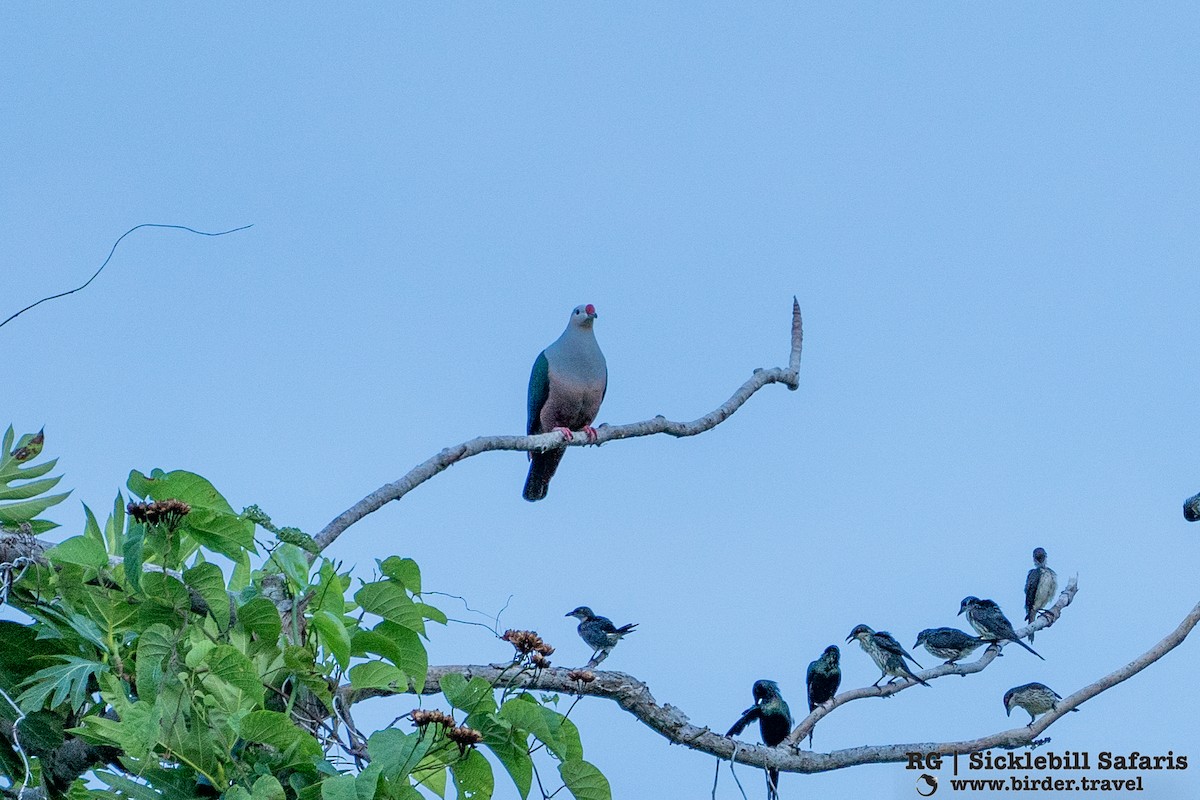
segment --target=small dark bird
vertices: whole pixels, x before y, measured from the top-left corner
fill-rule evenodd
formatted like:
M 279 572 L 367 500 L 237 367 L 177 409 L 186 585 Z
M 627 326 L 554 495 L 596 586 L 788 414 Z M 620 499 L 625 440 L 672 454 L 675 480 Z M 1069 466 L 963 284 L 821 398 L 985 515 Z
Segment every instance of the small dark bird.
M 1047 686 L 1038 682 L 1032 682 L 1008 690 L 1004 695 L 1003 700 L 1007 716 L 1011 716 L 1011 711 L 1014 706 L 1018 706 L 1029 712 L 1031 719 L 1029 724 L 1031 728 L 1037 715 L 1046 713 L 1057 708 L 1057 701 L 1063 698 Z M 1070 711 L 1079 711 L 1076 707 Z
M 819 705 L 823 705 L 833 699 L 841 682 L 840 657 L 840 649 L 835 645 L 831 645 L 825 649 L 820 657 L 809 664 L 806 677 L 809 709 L 811 713 Z M 809 746 L 812 746 L 812 731 L 809 735 Z
M 793 722 L 789 707 L 782 697 L 778 684 L 771 680 L 758 680 L 753 685 L 752 692 L 756 704 L 744 711 L 739 719 L 729 730 L 726 735 L 731 737 L 741 734 L 753 720 L 758 719 L 763 743 L 770 747 L 777 746 L 786 739 L 791 730 Z M 779 771 L 771 768 L 767 773 L 768 800 L 777 800 Z
M 893 676 L 887 683 L 892 683 L 897 678 L 909 678 L 928 687 L 928 683 L 913 673 L 903 659 L 907 658 L 919 667 L 921 666 L 899 643 L 895 638 L 885 631 L 874 632 L 868 625 L 860 624 L 853 629 L 846 641 L 858 640 L 861 647 L 875 662 L 882 672 L 880 678 L 872 685 L 877 686 L 884 677 Z
M 581 620 L 577 628 L 579 635 L 587 645 L 594 650 L 587 667 L 595 667 L 605 660 L 621 638 L 630 633 L 637 627 L 637 623 L 626 624 L 618 628 L 606 617 L 596 615 L 589 607 L 581 606 L 563 616 L 575 617 Z
M 1037 613 L 1051 603 L 1057 591 L 1057 576 L 1053 569 L 1049 568 L 1046 564 L 1047 553 L 1043 548 L 1039 547 L 1033 551 L 1034 567 L 1028 572 L 1025 587 L 1025 621 L 1031 623 L 1035 620 Z M 1029 637 L 1031 643 L 1034 639 L 1034 634 L 1031 630 Z
M 923 645 L 928 652 L 938 658 L 946 659 L 945 664 L 952 664 L 968 656 L 981 646 L 987 643 L 981 638 L 972 636 L 961 630 L 949 626 L 923 630 L 918 634 L 914 649 Z
M 1186 500 L 1183 507 L 1184 519 L 1190 522 L 1195 522 L 1200 521 L 1200 492 Z
M 966 612 L 968 621 L 982 638 L 989 640 L 1014 642 L 1043 660 L 1043 657 L 1017 637 L 1011 624 L 997 604 L 991 600 L 968 596 L 961 601 L 959 614 Z

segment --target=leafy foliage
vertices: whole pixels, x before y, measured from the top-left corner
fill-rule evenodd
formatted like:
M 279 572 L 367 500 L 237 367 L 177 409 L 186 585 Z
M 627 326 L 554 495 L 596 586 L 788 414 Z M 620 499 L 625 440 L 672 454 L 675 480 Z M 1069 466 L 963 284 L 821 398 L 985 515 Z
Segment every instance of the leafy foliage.
M 133 471 L 103 524 L 85 505 L 83 530 L 45 551 L 46 563 L 29 566 L 8 588 L 7 601 L 30 619 L 27 624 L 0 620 L 0 774 L 14 786 L 40 779 L 51 796 L 182 800 L 222 795 L 229 800 L 404 800 L 445 795 L 452 784 L 459 798 L 491 798 L 495 789 L 494 763 L 501 765 L 523 798 L 531 793 L 539 750 L 556 764 L 563 786 L 579 800 L 609 800 L 611 793 L 602 773 L 585 760 L 578 730 L 568 717 L 528 693 L 500 692 L 482 679 L 448 675 L 440 686 L 451 713 L 421 711 L 400 717 L 412 727 L 389 727 L 366 736 L 347 723 L 355 693 L 422 688 L 427 681 L 429 623 L 446 624 L 446 615 L 423 600 L 420 568 L 414 560 L 392 556 L 378 561 L 374 580 L 355 582 L 349 572 L 319 554 L 311 537 L 295 528 L 278 528 L 254 505 L 239 514 L 209 481 L 189 471 Z M 68 495 L 48 495 L 60 478 L 41 479 L 56 461 L 33 465 L 45 439 L 27 435 L 16 444 L 10 427 L 0 461 L 0 520 L 7 528 L 26 523 L 39 533 L 55 526 L 36 517 Z M 257 529 L 275 534 L 260 555 Z M 68 766 L 67 749 L 86 754 L 75 767 Z M 532 668 L 517 655 L 513 669 Z

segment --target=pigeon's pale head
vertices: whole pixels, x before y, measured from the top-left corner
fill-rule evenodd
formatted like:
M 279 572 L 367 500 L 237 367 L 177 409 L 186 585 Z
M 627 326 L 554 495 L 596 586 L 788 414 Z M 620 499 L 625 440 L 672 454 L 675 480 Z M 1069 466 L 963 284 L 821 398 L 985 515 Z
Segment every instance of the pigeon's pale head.
M 571 315 L 570 324 L 580 327 L 588 328 L 592 326 L 594 321 L 598 316 L 595 306 L 591 304 L 584 304 L 574 308 Z

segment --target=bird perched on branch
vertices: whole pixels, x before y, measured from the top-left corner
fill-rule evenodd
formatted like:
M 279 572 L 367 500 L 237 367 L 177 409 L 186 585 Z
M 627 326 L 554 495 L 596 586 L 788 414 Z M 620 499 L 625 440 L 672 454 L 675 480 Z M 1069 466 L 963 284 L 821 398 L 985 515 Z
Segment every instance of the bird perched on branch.
M 595 441 L 597 435 L 592 426 L 606 392 L 607 374 L 606 362 L 595 337 L 593 327 L 597 314 L 594 305 L 588 304 L 574 307 L 564 333 L 537 356 L 529 381 L 527 434 L 531 435 L 559 431 L 567 442 L 572 439 L 572 430 L 583 430 L 589 442 Z M 565 448 L 559 447 L 545 452 L 529 452 L 530 467 L 523 492 L 524 499 L 532 502 L 546 497 L 549 482 L 565 452 Z
M 1200 493 L 1188 498 L 1184 503 L 1183 510 L 1185 520 L 1191 522 L 1200 521 Z
M 875 662 L 882 672 L 881 677 L 872 685 L 877 686 L 884 677 L 893 676 L 887 683 L 892 683 L 897 678 L 909 678 L 925 686 L 930 685 L 911 671 L 905 662 L 906 658 L 918 666 L 921 666 L 900 644 L 895 638 L 885 631 L 874 632 L 868 625 L 860 624 L 855 627 L 847 638 L 847 642 L 857 639 L 861 647 Z
M 836 645 L 831 645 L 825 649 L 820 657 L 809 664 L 806 676 L 809 709 L 811 713 L 817 706 L 827 703 L 833 699 L 841 682 L 840 651 Z M 809 735 L 809 746 L 812 746 L 812 731 Z
M 941 627 L 923 630 L 918 634 L 914 649 L 923 645 L 928 652 L 936 657 L 944 659 L 946 664 L 952 664 L 968 656 L 986 642 L 981 638 L 972 636 L 961 630 L 949 627 Z
M 1035 620 L 1038 612 L 1050 604 L 1057 591 L 1057 576 L 1053 569 L 1046 565 L 1047 553 L 1043 548 L 1039 547 L 1033 550 L 1034 568 L 1028 572 L 1025 587 L 1025 621 L 1031 623 Z M 1034 640 L 1034 631 L 1029 634 L 1030 643 Z
M 605 660 L 622 637 L 634 631 L 638 623 L 627 624 L 618 628 L 606 617 L 596 615 L 589 607 L 581 606 L 563 616 L 575 617 L 581 620 L 577 628 L 579 635 L 587 645 L 593 649 L 593 654 L 587 665 L 590 668 L 598 665 Z
M 959 615 L 966 613 L 968 621 L 982 638 L 989 640 L 1014 642 L 1043 660 L 1039 653 L 1018 638 L 1010 622 L 996 603 L 989 599 L 981 599 L 969 595 L 961 601 Z
M 738 721 L 729 730 L 725 736 L 740 735 L 753 720 L 758 719 L 763 743 L 770 747 L 776 746 L 786 739 L 792 728 L 792 718 L 789 707 L 782 697 L 778 684 L 771 680 L 757 680 L 753 685 L 752 689 L 755 705 L 744 711 Z M 777 800 L 779 772 L 777 769 L 768 769 L 767 774 L 768 800 Z
M 1037 715 L 1045 713 L 1057 708 L 1057 701 L 1063 698 L 1043 683 L 1032 682 L 1008 690 L 1004 695 L 1003 701 L 1007 716 L 1011 716 L 1011 711 L 1014 706 L 1018 706 L 1029 712 L 1031 719 L 1029 724 L 1031 728 Z M 1070 711 L 1079 711 L 1076 707 Z

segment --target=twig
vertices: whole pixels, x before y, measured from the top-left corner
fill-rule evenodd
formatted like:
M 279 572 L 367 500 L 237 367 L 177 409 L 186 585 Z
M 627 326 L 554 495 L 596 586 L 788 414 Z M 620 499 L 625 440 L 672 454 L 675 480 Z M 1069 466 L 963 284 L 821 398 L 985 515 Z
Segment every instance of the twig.
M 253 224 L 218 232 L 207 232 L 180 225 L 152 223 L 144 223 L 133 227 L 121 235 L 113 244 L 108 255 L 100 266 L 90 278 L 78 287 L 43 298 L 19 310 L 0 323 L 2 327 L 23 313 L 45 302 L 75 293 L 87 287 L 105 268 L 113 256 L 117 247 L 123 239 L 137 230 L 149 227 L 181 230 L 200 235 L 213 237 L 226 235 L 250 228 Z

